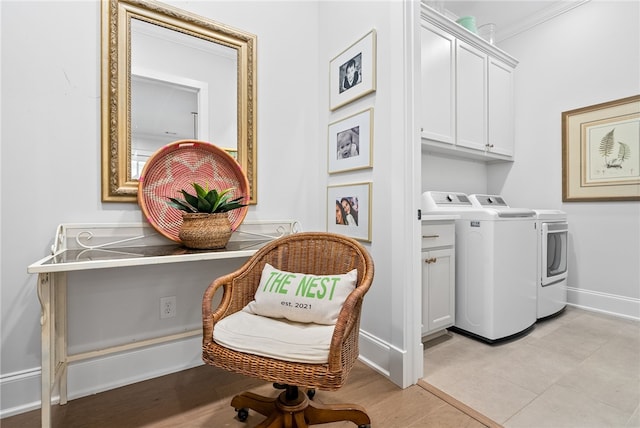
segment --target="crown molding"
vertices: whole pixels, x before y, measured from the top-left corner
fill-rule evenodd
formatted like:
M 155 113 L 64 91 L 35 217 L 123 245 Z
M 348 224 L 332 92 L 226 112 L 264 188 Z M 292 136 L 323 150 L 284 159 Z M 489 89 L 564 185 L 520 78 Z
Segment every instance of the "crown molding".
M 496 28 L 495 41 L 497 43 L 505 40 L 529 30 L 586 3 L 592 0 L 557 0 L 549 6 L 527 16 L 514 23 Z M 427 0 L 421 0 L 423 10 L 430 9 L 454 22 L 460 17 L 446 8 L 446 2 Z
M 516 23 L 507 26 L 496 31 L 496 41 L 499 42 L 520 34 L 561 15 L 573 9 L 591 1 L 592 0 L 578 0 L 576 1 L 558 1 L 536 13 L 532 14 L 525 19 Z
M 434 25 L 444 30 L 458 39 L 492 56 L 513 67 L 517 67 L 518 60 L 496 46 L 489 43 L 478 35 L 468 30 L 455 22 L 455 16 L 447 12 L 441 13 L 433 9 L 424 2 L 421 8 L 421 19 Z

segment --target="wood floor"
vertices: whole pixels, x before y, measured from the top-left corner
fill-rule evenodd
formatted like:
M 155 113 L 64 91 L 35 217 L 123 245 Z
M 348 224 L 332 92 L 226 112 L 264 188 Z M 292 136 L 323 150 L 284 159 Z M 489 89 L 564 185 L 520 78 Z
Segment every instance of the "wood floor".
M 263 419 L 261 415 L 251 412 L 246 422 L 237 421 L 236 414 L 229 404 L 234 394 L 247 390 L 260 394 L 274 396 L 279 393 L 271 384 L 229 373 L 210 366 L 202 366 L 87 397 L 76 399 L 63 406 L 53 405 L 55 427 L 74 428 L 129 428 L 140 427 L 151 428 L 186 427 L 191 428 L 252 427 Z M 492 426 L 491 421 L 486 421 L 476 415 L 472 417 L 453 405 L 424 388 L 417 385 L 402 389 L 362 363 L 357 363 L 344 387 L 335 392 L 317 391 L 314 400 L 323 403 L 354 403 L 365 407 L 372 421 L 372 428 L 436 427 L 469 428 Z M 1 428 L 34 428 L 40 426 L 40 411 L 38 410 L 0 420 Z M 327 428 L 354 427 L 352 423 L 343 422 L 320 425 Z

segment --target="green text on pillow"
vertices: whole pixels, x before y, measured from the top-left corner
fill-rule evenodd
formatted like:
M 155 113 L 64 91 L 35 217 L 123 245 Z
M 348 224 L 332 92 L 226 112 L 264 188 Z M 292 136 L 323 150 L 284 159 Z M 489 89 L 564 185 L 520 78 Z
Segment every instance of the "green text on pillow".
M 355 288 L 357 277 L 357 270 L 353 270 L 345 274 L 333 275 L 313 275 L 301 273 L 293 273 L 279 270 L 266 263 L 262 273 L 260 283 L 255 295 L 255 300 L 249 303 L 243 310 L 258 315 L 274 318 L 285 318 L 291 321 L 307 323 L 328 324 L 335 324 L 343 304 L 347 297 Z

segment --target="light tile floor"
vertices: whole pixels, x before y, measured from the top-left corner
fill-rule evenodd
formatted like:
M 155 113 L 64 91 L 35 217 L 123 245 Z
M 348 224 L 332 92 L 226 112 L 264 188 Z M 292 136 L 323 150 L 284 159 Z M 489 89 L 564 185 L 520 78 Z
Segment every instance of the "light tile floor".
M 491 345 L 451 332 L 426 342 L 424 354 L 424 378 L 428 382 L 508 428 L 590 428 L 640 427 L 640 322 L 620 318 L 567 306 L 565 311 L 556 317 L 537 323 L 529 335 L 501 344 Z

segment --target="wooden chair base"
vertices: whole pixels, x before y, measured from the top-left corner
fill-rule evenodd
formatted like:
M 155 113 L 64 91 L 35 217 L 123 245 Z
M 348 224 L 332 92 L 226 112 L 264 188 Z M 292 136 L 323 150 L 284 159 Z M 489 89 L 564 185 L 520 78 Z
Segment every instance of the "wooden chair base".
M 257 425 L 256 428 L 305 428 L 311 425 L 342 421 L 351 421 L 359 427 L 370 427 L 371 421 L 363 407 L 352 404 L 341 404 L 325 405 L 313 402 L 309 399 L 305 393 L 298 393 L 296 388 L 293 398 L 290 390 L 283 392 L 277 397 L 266 397 L 249 392 L 245 392 L 235 396 L 231 401 L 231 405 L 237 412 L 242 421 L 241 410 L 251 409 L 267 417 L 264 421 Z

